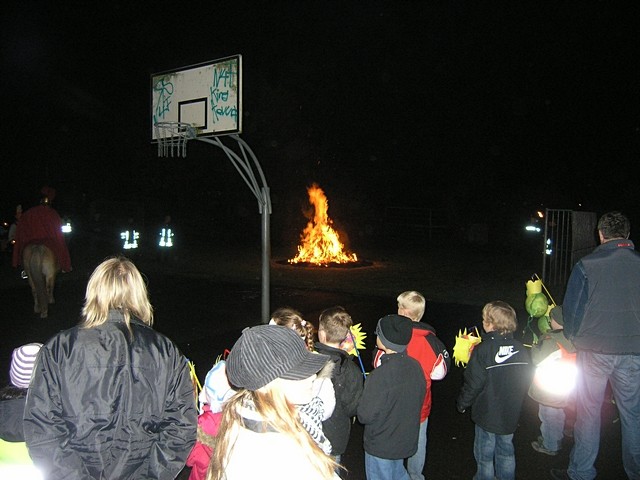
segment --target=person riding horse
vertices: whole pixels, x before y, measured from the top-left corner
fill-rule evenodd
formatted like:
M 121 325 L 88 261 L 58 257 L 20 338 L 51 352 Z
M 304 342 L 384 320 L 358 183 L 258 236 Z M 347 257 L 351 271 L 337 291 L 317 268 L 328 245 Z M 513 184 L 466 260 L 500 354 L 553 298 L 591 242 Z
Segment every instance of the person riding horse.
M 23 252 L 25 247 L 31 244 L 41 244 L 47 246 L 55 255 L 59 268 L 64 272 L 70 272 L 72 268 L 69 252 L 61 229 L 62 221 L 58 213 L 51 205 L 56 191 L 50 187 L 45 187 L 41 191 L 42 195 L 41 204 L 24 211 L 16 229 L 15 243 L 13 251 L 12 264 L 15 269 L 23 263 Z

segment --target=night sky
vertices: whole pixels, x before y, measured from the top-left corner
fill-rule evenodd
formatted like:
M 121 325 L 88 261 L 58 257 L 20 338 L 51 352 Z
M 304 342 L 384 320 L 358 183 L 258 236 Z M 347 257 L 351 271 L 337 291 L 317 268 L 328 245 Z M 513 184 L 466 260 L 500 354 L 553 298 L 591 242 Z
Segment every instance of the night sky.
M 333 218 L 373 218 L 388 206 L 447 208 L 463 220 L 544 206 L 598 211 L 621 208 L 637 216 L 640 149 L 639 14 L 636 2 L 297 2 L 113 2 L 11 2 L 2 8 L 3 181 L 2 214 L 12 213 L 15 203 L 33 201 L 42 183 L 57 187 L 60 209 L 79 210 L 93 199 L 138 201 L 175 214 L 217 218 L 215 211 L 254 218 L 258 205 L 221 150 L 201 142 L 190 142 L 187 159 L 158 159 L 150 139 L 149 75 L 238 54 L 243 55 L 243 138 L 258 156 L 272 191 L 275 226 L 298 222 L 308 185 L 316 181 L 327 193 Z

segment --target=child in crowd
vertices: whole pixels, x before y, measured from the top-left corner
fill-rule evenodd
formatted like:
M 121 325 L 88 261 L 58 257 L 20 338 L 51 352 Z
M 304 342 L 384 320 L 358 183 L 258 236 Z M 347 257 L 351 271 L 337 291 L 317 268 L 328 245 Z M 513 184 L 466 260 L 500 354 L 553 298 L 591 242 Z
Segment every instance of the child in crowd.
M 365 467 L 367 478 L 408 480 L 409 476 L 403 464 L 404 459 L 413 456 L 417 449 L 420 413 L 426 391 L 426 382 L 420 364 L 406 353 L 407 344 L 411 341 L 413 326 L 411 320 L 405 316 L 392 314 L 380 319 L 376 327 L 377 347 L 386 353 L 381 359 L 381 365 L 369 374 L 357 410 L 357 418 L 364 426 Z
M 224 403 L 236 393 L 229 385 L 226 374 L 226 360 L 219 360 L 206 375 L 203 387 L 199 396 L 200 408 L 198 418 L 197 436 L 195 445 L 186 461 L 186 465 L 191 468 L 189 480 L 205 480 L 211 458 L 215 439 L 222 417 L 222 410 Z
M 298 407 L 301 422 L 324 451 L 328 454 L 332 453 L 332 446 L 330 441 L 324 433 L 322 422 L 328 419 L 333 412 L 336 404 L 335 392 L 331 379 L 332 364 L 328 364 L 326 368 L 319 372 L 314 382 L 314 396 L 310 402 Z M 301 337 L 309 351 L 314 352 L 314 328 L 312 324 L 303 319 L 301 313 L 291 307 L 282 307 L 274 311 L 271 316 L 270 325 L 284 326 L 291 329 Z
M 457 399 L 457 410 L 462 413 L 471 406 L 471 417 L 475 425 L 474 454 L 477 465 L 475 480 L 492 480 L 497 477 L 502 480 L 514 480 L 516 466 L 513 442 L 513 434 L 517 427 L 524 398 L 531 381 L 529 356 L 521 342 L 513 338 L 513 334 L 517 328 L 516 312 L 510 305 L 502 301 L 494 301 L 485 305 L 482 312 L 484 334 L 481 342 L 474 348 L 464 374 L 464 383 Z
M 229 385 L 226 374 L 226 361 L 221 359 L 215 363 L 206 376 L 202 391 L 199 396 L 200 406 L 196 444 L 188 457 L 186 465 L 191 468 L 189 480 L 204 480 L 213 451 L 213 447 L 222 417 L 223 404 L 237 392 Z M 314 395 L 309 403 L 302 405 L 296 405 L 300 422 L 326 454 L 331 453 L 331 444 L 328 438 L 324 435 L 322 424 L 325 414 L 324 402 L 319 395 L 319 389 L 328 398 L 327 402 L 330 406 L 335 403 L 332 385 L 322 385 L 325 383 L 330 384 L 331 368 L 322 369 L 324 376 L 322 380 L 314 380 Z M 296 332 L 303 340 L 307 349 L 313 352 L 313 326 L 302 319 L 301 314 L 292 308 L 280 308 L 273 312 L 270 324 L 284 326 Z
M 238 392 L 225 402 L 218 435 L 215 440 L 212 459 L 207 476 L 207 480 L 240 480 L 262 478 L 271 478 L 317 480 L 338 479 L 334 471 L 337 465 L 331 456 L 324 453 L 300 422 L 295 406 L 309 403 L 313 397 L 313 379 L 329 360 L 328 356 L 310 352 L 298 335 L 287 327 L 262 325 L 245 329 L 226 359 L 226 369 L 229 382 Z
M 311 322 L 304 320 L 300 312 L 290 307 L 282 307 L 275 310 L 272 314 L 269 324 L 285 326 L 292 329 L 299 334 L 304 341 L 309 351 L 314 351 L 314 328 Z
M 340 344 L 346 339 L 352 325 L 352 318 L 342 306 L 335 306 L 324 310 L 320 315 L 319 319 L 318 338 L 319 342 L 315 344 L 316 351 L 329 356 L 334 367 L 332 373 L 331 379 L 335 393 L 335 408 L 332 415 L 323 422 L 323 429 L 332 446 L 332 453 L 337 463 L 341 463 L 341 456 L 345 453 L 350 435 L 352 419 L 357 413 L 357 406 L 363 390 L 363 377 L 361 371 L 352 360 L 352 356 L 340 348 Z
M 575 347 L 565 336 L 563 330 L 563 323 L 562 306 L 556 306 L 550 312 L 551 329 L 545 333 L 531 351 L 532 363 L 537 366 L 535 375 L 529 390 L 529 396 L 539 404 L 538 415 L 541 422 L 540 431 L 541 435 L 531 443 L 533 449 L 546 455 L 555 456 L 561 450 L 566 417 L 564 408 L 571 407 L 575 399 L 574 391 L 576 371 L 575 362 Z
M 418 441 L 418 448 L 415 454 L 407 459 L 407 470 L 411 480 L 424 480 L 423 470 L 426 461 L 427 445 L 427 431 L 428 421 L 431 409 L 432 399 L 431 384 L 433 380 L 441 380 L 446 376 L 450 363 L 450 357 L 443 343 L 437 338 L 435 330 L 432 326 L 421 321 L 425 311 L 426 301 L 423 295 L 415 291 L 406 291 L 397 296 L 398 313 L 411 319 L 413 323 L 412 336 L 406 351 L 408 355 L 418 361 L 422 368 L 426 384 L 426 390 L 420 416 L 420 427 Z
M 9 375 L 11 383 L 0 390 L 0 475 L 2 472 L 5 464 L 32 465 L 25 442 L 23 427 L 23 417 L 26 398 L 38 352 L 43 345 L 39 343 L 29 343 L 13 350 Z M 0 478 L 7 478 L 1 474 Z

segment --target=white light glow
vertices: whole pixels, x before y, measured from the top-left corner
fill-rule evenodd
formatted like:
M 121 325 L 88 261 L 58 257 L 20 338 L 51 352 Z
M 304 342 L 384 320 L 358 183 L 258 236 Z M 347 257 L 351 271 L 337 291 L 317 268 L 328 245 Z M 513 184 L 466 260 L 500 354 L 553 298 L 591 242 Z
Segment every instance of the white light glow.
M 558 350 L 554 352 L 536 367 L 535 382 L 543 389 L 548 392 L 552 393 L 556 396 L 566 396 L 574 389 L 577 375 L 577 367 L 575 362 L 566 357 L 562 358 L 562 352 Z
M 124 239 L 123 249 L 127 250 L 134 249 L 138 248 L 138 244 L 139 234 L 138 232 L 134 230 L 130 231 L 126 230 L 128 231 L 121 232 L 120 236 L 123 241 Z
M 8 464 L 0 465 L 0 478 L 5 479 L 37 480 L 43 480 L 44 477 L 40 471 L 33 465 Z
M 160 237 L 159 244 L 160 247 L 169 248 L 173 246 L 173 242 L 172 237 L 173 239 L 174 234 L 170 228 L 162 228 L 160 233 Z

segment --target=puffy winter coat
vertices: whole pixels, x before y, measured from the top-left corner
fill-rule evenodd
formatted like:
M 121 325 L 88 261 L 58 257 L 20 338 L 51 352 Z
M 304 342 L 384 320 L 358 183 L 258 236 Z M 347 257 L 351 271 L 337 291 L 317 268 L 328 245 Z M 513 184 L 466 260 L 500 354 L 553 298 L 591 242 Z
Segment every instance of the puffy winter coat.
M 47 479 L 174 479 L 182 469 L 196 438 L 197 413 L 193 388 L 186 359 L 172 341 L 136 319 L 131 320 L 132 337 L 120 313 L 112 310 L 106 323 L 92 328 L 75 327 L 55 335 L 40 350 L 26 402 L 24 422 L 24 433 L 30 455 Z
M 529 355 L 522 343 L 513 338 L 512 334 L 501 335 L 495 332 L 484 334 L 481 342 L 474 348 L 464 374 L 464 383 L 457 400 L 457 409 L 462 412 L 471 406 L 471 417 L 474 423 L 489 432 L 502 435 L 515 433 L 517 426 L 524 398 L 530 385 L 532 372 Z
M 344 351 L 321 343 L 316 343 L 315 348 L 318 353 L 329 355 L 334 366 L 331 379 L 335 393 L 335 408 L 332 415 L 323 422 L 324 433 L 331 443 L 333 455 L 341 455 L 345 453 L 349 439 L 352 421 L 352 417 L 356 415 L 357 406 L 364 388 L 362 372 L 355 364 L 351 356 Z

